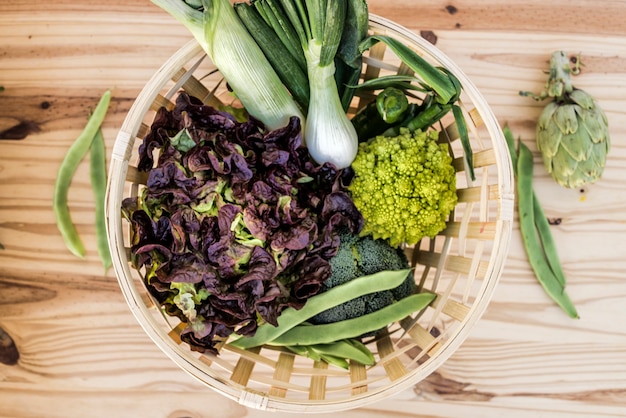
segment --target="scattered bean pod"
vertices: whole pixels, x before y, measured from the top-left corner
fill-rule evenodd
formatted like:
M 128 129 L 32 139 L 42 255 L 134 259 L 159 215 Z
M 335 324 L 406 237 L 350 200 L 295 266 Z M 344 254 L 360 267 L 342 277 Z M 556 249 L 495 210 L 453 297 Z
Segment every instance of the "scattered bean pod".
M 74 142 L 68 151 L 59 169 L 54 188 L 53 203 L 53 210 L 55 214 L 57 226 L 63 238 L 68 249 L 75 255 L 82 258 L 85 254 L 85 248 L 75 227 L 72 220 L 67 202 L 68 191 L 74 174 L 80 163 L 88 151 L 95 136 L 107 112 L 111 97 L 111 91 L 106 91 L 102 96 L 93 113 L 89 119 L 84 129 Z
M 91 145 L 89 153 L 90 165 L 90 177 L 96 206 L 95 211 L 95 227 L 97 246 L 97 250 L 103 265 L 105 272 L 112 266 L 112 260 L 108 244 L 106 229 L 105 211 L 104 208 L 105 204 L 107 180 L 106 173 L 106 151 L 105 144 L 101 129 L 98 129 Z
M 563 310 L 569 317 L 578 318 L 579 316 L 575 307 L 565 290 L 565 276 L 562 270 L 555 244 L 549 228 L 549 224 L 541 207 L 533 188 L 533 169 L 534 163 L 532 153 L 525 144 L 520 141 L 516 150 L 513 136 L 508 126 L 503 130 L 512 161 L 516 180 L 519 223 L 526 254 L 537 279 L 547 293 Z

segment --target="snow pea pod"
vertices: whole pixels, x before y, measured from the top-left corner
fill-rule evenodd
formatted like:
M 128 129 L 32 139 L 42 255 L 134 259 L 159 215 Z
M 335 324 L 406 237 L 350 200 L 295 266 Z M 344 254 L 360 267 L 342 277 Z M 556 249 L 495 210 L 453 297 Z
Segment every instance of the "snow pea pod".
M 83 130 L 71 146 L 64 158 L 59 169 L 55 183 L 53 199 L 53 210 L 55 215 L 57 226 L 63 238 L 67 248 L 75 255 L 82 258 L 85 254 L 84 246 L 72 221 L 67 202 L 67 197 L 72 178 L 81 161 L 87 153 L 96 134 L 106 114 L 111 98 L 111 93 L 108 89 L 102 96 Z
M 359 317 L 327 324 L 315 325 L 303 325 L 294 327 L 271 341 L 271 345 L 284 345 L 288 346 L 326 344 L 350 338 L 355 338 L 367 333 L 384 327 L 428 306 L 435 298 L 437 294 L 429 293 L 419 293 L 404 298 L 392 304 L 378 310 Z

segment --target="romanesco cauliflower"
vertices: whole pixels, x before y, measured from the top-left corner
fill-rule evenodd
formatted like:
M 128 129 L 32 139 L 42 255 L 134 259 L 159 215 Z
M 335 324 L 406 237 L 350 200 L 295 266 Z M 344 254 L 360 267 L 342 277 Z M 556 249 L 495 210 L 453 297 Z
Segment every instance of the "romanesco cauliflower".
M 397 137 L 377 136 L 369 141 L 360 144 L 357 156 L 352 165 L 354 177 L 349 187 L 354 203 L 363 216 L 365 222 L 362 235 L 372 234 L 374 238 L 388 240 L 393 247 L 405 243 L 411 245 L 416 243 L 424 237 L 433 237 L 445 228 L 446 219 L 457 203 L 455 171 L 446 144 L 437 143 L 437 132 L 410 131 L 402 127 Z

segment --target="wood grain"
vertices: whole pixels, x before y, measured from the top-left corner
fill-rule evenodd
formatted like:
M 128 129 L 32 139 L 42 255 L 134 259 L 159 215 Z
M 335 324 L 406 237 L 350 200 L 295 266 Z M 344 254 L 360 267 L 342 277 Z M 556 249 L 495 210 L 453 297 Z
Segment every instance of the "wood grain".
M 528 265 L 516 227 L 504 273 L 491 305 L 464 345 L 433 376 L 392 398 L 342 415 L 349 417 L 615 417 L 626 416 L 626 283 L 626 250 L 623 243 L 626 232 L 626 65 L 626 4 L 622 1 L 500 1 L 369 0 L 370 11 L 394 20 L 413 30 L 430 32 L 437 45 L 465 71 L 490 103 L 501 124 L 507 123 L 535 154 L 536 190 L 548 217 L 561 219 L 552 228 L 568 280 L 567 290 L 582 315 L 578 322 L 568 319 L 541 290 Z M 0 129 L 22 139 L 0 140 L 0 258 L 0 328 L 14 343 L 20 355 L 16 365 L 0 364 L 0 417 L 138 416 L 159 417 L 282 417 L 286 415 L 248 409 L 211 391 L 177 368 L 148 338 L 131 315 L 114 277 L 104 274 L 96 253 L 93 199 L 88 181 L 88 161 L 82 163 L 70 194 L 71 211 L 88 251 L 85 260 L 76 259 L 64 247 L 51 211 L 53 180 L 66 150 L 84 124 L 88 111 L 107 87 L 113 89 L 113 104 L 103 126 L 109 152 L 132 100 L 158 67 L 190 37 L 184 28 L 146 0 L 95 2 L 50 0 L 39 10 L 31 1 L 0 2 L 0 86 Z M 594 95 L 609 117 L 613 143 L 602 181 L 581 191 L 556 187 L 543 168 L 534 141 L 534 124 L 542 105 L 517 94 L 519 90 L 539 91 L 543 87 L 549 54 L 556 48 L 582 54 L 585 66 L 574 82 Z

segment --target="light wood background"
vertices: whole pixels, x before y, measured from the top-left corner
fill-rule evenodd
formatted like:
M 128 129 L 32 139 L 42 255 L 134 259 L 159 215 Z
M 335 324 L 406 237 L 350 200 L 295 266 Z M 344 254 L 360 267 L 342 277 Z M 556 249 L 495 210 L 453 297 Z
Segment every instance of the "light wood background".
M 459 64 L 483 93 L 502 125 L 507 124 L 535 153 L 536 190 L 548 217 L 562 220 L 552 228 L 569 282 L 567 289 L 582 316 L 578 321 L 569 319 L 546 297 L 529 268 L 516 225 L 503 277 L 487 312 L 460 349 L 432 376 L 403 393 L 365 408 L 342 413 L 343 417 L 626 417 L 626 244 L 626 1 L 554 0 L 497 1 L 369 0 L 370 11 L 393 20 L 435 41 L 437 46 Z M 124 116 L 139 90 L 161 64 L 191 38 L 184 27 L 146 0 L 50 0 L 43 2 L 4 0 L 0 3 L 0 86 L 0 133 L 22 139 L 0 141 L 0 256 L 0 361 L 11 362 L 11 340 L 20 356 L 16 365 L 0 364 L 0 417 L 202 417 L 223 418 L 288 416 L 248 409 L 207 389 L 176 367 L 148 338 L 130 314 L 114 277 L 103 274 L 95 248 L 93 196 L 89 185 L 87 160 L 81 166 L 70 193 L 71 210 L 88 251 L 86 260 L 75 259 L 64 247 L 51 210 L 53 183 L 63 155 L 86 122 L 86 114 L 107 87 L 113 90 L 112 105 L 103 127 L 109 153 Z M 602 181 L 583 190 L 566 190 L 556 185 L 543 170 L 534 142 L 534 123 L 542 106 L 517 94 L 519 90 L 541 90 L 550 55 L 555 49 L 582 54 L 585 66 L 574 82 L 594 95 L 609 116 L 613 145 Z

